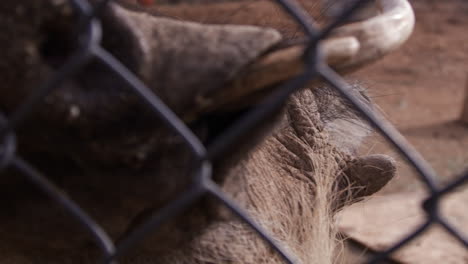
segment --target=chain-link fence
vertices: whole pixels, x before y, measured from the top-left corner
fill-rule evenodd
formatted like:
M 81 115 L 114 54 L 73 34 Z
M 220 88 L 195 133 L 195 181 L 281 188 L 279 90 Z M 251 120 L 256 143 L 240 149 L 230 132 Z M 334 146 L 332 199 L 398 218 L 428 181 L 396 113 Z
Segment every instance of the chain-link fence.
M 379 263 L 423 233 L 432 225 L 438 224 L 468 248 L 468 241 L 439 214 L 439 205 L 442 198 L 467 182 L 468 174 L 462 175 L 442 189 L 437 182 L 437 176 L 432 169 L 411 146 L 407 143 L 396 129 L 377 113 L 371 111 L 365 105 L 346 89 L 347 84 L 340 75 L 324 64 L 317 43 L 328 36 L 331 31 L 369 1 L 358 1 L 338 16 L 335 20 L 322 30 L 317 29 L 311 18 L 292 0 L 275 0 L 302 28 L 309 41 L 304 53 L 305 70 L 298 76 L 286 82 L 274 93 L 265 100 L 269 103 L 253 109 L 246 113 L 224 133 L 208 146 L 204 145 L 190 129 L 152 92 L 121 63 L 101 46 L 99 15 L 110 0 L 104 0 L 93 6 L 88 0 L 69 0 L 79 18 L 79 39 L 83 42 L 48 82 L 40 84 L 37 90 L 26 98 L 19 108 L 8 117 L 1 113 L 0 120 L 1 141 L 0 150 L 0 169 L 13 168 L 23 174 L 82 224 L 85 229 L 92 235 L 102 251 L 105 263 L 116 263 L 118 257 L 126 254 L 127 250 L 156 230 L 159 226 L 190 206 L 204 195 L 209 195 L 223 204 L 252 228 L 276 251 L 280 254 L 286 263 L 294 263 L 293 258 L 253 220 L 248 216 L 246 212 L 227 196 L 212 179 L 212 159 L 223 153 L 235 139 L 247 133 L 259 122 L 281 107 L 290 94 L 302 88 L 313 78 L 322 78 L 349 100 L 369 121 L 378 130 L 385 136 L 416 169 L 431 195 L 421 206 L 426 213 L 426 220 L 408 236 L 384 252 L 379 253 L 367 263 Z M 131 232 L 117 243 L 113 242 L 104 229 L 59 188 L 16 153 L 16 144 L 15 129 L 31 115 L 40 101 L 55 89 L 59 89 L 66 80 L 79 71 L 91 60 L 98 60 L 124 82 L 128 84 L 139 97 L 165 125 L 181 136 L 197 162 L 193 166 L 193 187 L 160 210 L 148 217 L 143 224 Z

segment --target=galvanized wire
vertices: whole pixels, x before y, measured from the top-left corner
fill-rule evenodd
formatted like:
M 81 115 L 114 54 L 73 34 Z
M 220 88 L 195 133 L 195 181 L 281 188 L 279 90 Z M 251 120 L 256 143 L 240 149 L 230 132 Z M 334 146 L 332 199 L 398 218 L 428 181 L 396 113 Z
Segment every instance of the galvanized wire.
M 429 192 L 429 198 L 421 205 L 427 216 L 426 221 L 406 237 L 384 252 L 380 252 L 367 263 L 378 263 L 389 258 L 391 254 L 422 234 L 432 225 L 438 224 L 467 248 L 468 240 L 440 214 L 439 205 L 442 198 L 468 182 L 468 171 L 443 188 L 439 185 L 437 175 L 431 167 L 422 157 L 386 119 L 370 109 L 349 92 L 348 85 L 340 76 L 324 63 L 317 43 L 325 37 L 335 28 L 366 4 L 369 0 L 357 1 L 340 15 L 322 31 L 317 28 L 314 21 L 299 4 L 292 0 L 275 0 L 302 28 L 309 42 L 304 54 L 305 69 L 302 74 L 284 83 L 262 102 L 241 117 L 213 142 L 206 146 L 180 118 L 140 80 L 121 63 L 101 46 L 101 28 L 98 17 L 110 0 L 102 0 L 93 6 L 86 0 L 68 0 L 80 18 L 77 27 L 81 44 L 49 81 L 42 84 L 8 117 L 0 113 L 0 173 L 7 168 L 13 168 L 22 173 L 32 183 L 36 185 L 56 203 L 60 205 L 90 233 L 101 250 L 104 263 L 117 263 L 117 258 L 126 254 L 129 249 L 137 246 L 143 239 L 151 234 L 163 223 L 170 220 L 178 214 L 186 210 L 204 195 L 210 195 L 229 209 L 249 226 L 288 263 L 295 263 L 295 259 L 286 252 L 277 242 L 222 190 L 212 179 L 212 159 L 226 154 L 226 150 L 256 125 L 282 106 L 292 93 L 302 88 L 313 78 L 321 77 L 351 102 L 368 120 L 416 169 Z M 59 188 L 27 162 L 17 155 L 15 131 L 35 109 L 40 101 L 55 89 L 59 89 L 64 82 L 82 69 L 91 59 L 96 59 L 113 72 L 122 82 L 126 83 L 148 108 L 168 127 L 181 137 L 191 153 L 195 162 L 192 171 L 193 184 L 176 199 L 148 217 L 144 223 L 128 234 L 116 244 L 97 223 Z

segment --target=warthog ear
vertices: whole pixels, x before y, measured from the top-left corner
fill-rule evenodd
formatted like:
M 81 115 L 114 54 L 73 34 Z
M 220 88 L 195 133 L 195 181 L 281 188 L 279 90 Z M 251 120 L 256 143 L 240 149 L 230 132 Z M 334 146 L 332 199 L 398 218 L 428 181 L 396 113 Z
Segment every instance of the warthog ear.
M 349 163 L 348 166 L 344 172 L 347 176 L 352 189 L 353 198 L 358 198 L 368 196 L 373 194 L 381 189 L 394 177 L 396 170 L 395 160 L 387 155 L 375 154 L 374 155 L 370 155 L 359 157 Z

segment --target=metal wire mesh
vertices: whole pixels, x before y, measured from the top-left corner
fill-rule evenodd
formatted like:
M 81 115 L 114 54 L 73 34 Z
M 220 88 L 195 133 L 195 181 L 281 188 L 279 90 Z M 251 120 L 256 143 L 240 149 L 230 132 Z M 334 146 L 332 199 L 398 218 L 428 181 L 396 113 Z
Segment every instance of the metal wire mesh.
M 163 223 L 189 207 L 204 195 L 210 195 L 223 204 L 252 228 L 288 263 L 294 263 L 294 259 L 252 219 L 248 215 L 245 211 L 229 198 L 211 178 L 213 158 L 222 154 L 236 139 L 247 133 L 259 122 L 280 107 L 290 94 L 305 86 L 310 79 L 321 77 L 352 103 L 382 134 L 416 169 L 430 194 L 428 199 L 421 205 L 426 213 L 426 221 L 409 235 L 387 250 L 379 253 L 367 263 L 378 263 L 388 259 L 390 255 L 426 231 L 431 225 L 438 224 L 468 248 L 468 241 L 439 214 L 439 204 L 443 197 L 468 182 L 468 173 L 462 175 L 442 189 L 437 182 L 437 176 L 430 166 L 411 145 L 407 143 L 400 133 L 379 114 L 368 109 L 365 105 L 346 89 L 347 84 L 341 77 L 323 62 L 316 43 L 328 36 L 333 29 L 369 1 L 358 1 L 336 18 L 336 20 L 323 30 L 316 29 L 312 20 L 294 0 L 276 0 L 275 2 L 280 6 L 299 24 L 310 41 L 304 55 L 306 67 L 303 73 L 285 83 L 263 102 L 243 116 L 211 144 L 206 147 L 189 128 L 141 81 L 101 46 L 101 28 L 99 22 L 100 11 L 108 4 L 109 0 L 104 0 L 93 6 L 86 0 L 69 0 L 77 14 L 81 17 L 80 46 L 49 81 L 40 85 L 9 118 L 0 113 L 0 171 L 10 167 L 20 172 L 81 223 L 82 227 L 90 233 L 102 251 L 104 263 L 117 263 L 117 258 L 125 254 L 128 249 L 135 246 Z M 79 71 L 92 59 L 98 60 L 115 74 L 123 82 L 127 83 L 139 97 L 165 125 L 181 136 L 197 162 L 193 169 L 193 183 L 191 187 L 168 205 L 151 215 L 144 223 L 116 244 L 112 240 L 103 228 L 98 224 L 76 203 L 68 197 L 44 175 L 33 167 L 16 153 L 16 144 L 15 129 L 26 119 L 45 96 L 55 89 L 59 89 L 66 80 Z

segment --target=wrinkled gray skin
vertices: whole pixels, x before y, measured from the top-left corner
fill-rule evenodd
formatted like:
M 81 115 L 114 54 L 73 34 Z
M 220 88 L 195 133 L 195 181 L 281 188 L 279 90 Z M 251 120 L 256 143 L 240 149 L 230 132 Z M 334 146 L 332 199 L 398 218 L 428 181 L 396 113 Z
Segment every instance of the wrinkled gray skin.
M 214 179 L 228 195 L 232 197 L 292 255 L 301 263 L 331 263 L 337 252 L 333 242 L 335 234 L 331 228 L 333 213 L 350 201 L 374 193 L 392 178 L 395 168 L 392 159 L 381 155 L 355 157 L 356 150 L 370 129 L 348 105 L 327 87 L 308 87 L 290 97 L 283 109 L 257 127 L 214 163 Z M 191 156 L 179 137 L 168 130 L 115 75 L 103 69 L 97 62 L 93 62 L 49 96 L 17 132 L 21 153 L 32 161 L 61 186 L 108 231 L 112 238 L 117 239 L 143 221 L 146 211 L 156 211 L 185 192 L 191 181 Z M 123 62 L 179 115 L 189 112 L 197 95 L 220 89 L 244 67 L 266 50 L 280 41 L 280 35 L 274 30 L 251 27 L 212 26 L 208 27 L 152 17 L 113 5 L 103 16 L 104 46 Z M 205 197 L 158 229 L 148 241 L 125 259 L 130 263 L 146 262 L 151 263 L 276 263 L 280 260 L 245 226 L 220 204 L 212 199 Z M 0 258 L 9 263 L 88 263 L 96 259 L 98 252 L 86 234 L 60 210 L 32 191 L 22 192 L 27 184 L 19 177 L 3 177 L 7 191 L 1 200 L 0 225 Z M 10 40 L 0 64 L 1 73 L 0 106 L 3 111 L 11 113 L 38 84 L 51 77 L 57 65 L 63 62 L 63 54 L 47 53 L 47 45 L 57 45 L 54 41 L 46 42 L 51 27 L 59 31 L 68 29 L 69 8 L 58 1 L 4 1 L 0 2 L 0 17 L 5 17 L 5 23 L 0 23 L 0 38 Z M 209 142 L 226 128 L 225 124 L 235 120 L 236 113 L 215 112 L 189 124 L 204 142 Z M 370 101 L 359 86 L 350 86 L 357 97 L 370 106 Z M 8 30 L 15 27 L 21 34 Z

